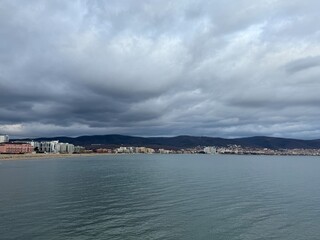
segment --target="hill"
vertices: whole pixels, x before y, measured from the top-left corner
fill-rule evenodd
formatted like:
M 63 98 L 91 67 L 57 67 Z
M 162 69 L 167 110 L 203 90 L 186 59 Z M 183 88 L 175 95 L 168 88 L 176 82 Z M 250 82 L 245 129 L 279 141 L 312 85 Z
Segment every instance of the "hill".
M 200 146 L 213 146 L 222 147 L 235 144 L 244 147 L 264 148 L 275 149 L 292 149 L 296 148 L 315 149 L 320 149 L 320 140 L 305 140 L 281 138 L 269 137 L 262 136 L 230 139 L 210 137 L 188 136 L 164 137 L 141 137 L 121 135 L 94 135 L 92 136 L 66 137 L 63 136 L 59 137 L 29 139 L 19 139 L 23 140 L 46 141 L 57 140 L 61 142 L 66 142 L 90 148 L 107 147 L 130 146 L 142 146 L 158 148 L 168 148 L 173 149 L 190 148 Z

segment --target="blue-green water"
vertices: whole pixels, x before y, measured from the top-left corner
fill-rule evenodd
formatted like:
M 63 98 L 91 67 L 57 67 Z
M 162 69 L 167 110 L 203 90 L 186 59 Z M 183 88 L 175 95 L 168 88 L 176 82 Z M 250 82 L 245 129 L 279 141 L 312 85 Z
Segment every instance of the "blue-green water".
M 13 239 L 29 240 L 74 239 L 80 240 L 91 239 L 240 239 L 279 239 L 283 240 L 320 239 L 320 158 L 312 157 L 286 157 L 195 155 L 120 155 L 114 156 L 83 157 L 79 158 L 18 161 L 0 161 L 0 240 Z

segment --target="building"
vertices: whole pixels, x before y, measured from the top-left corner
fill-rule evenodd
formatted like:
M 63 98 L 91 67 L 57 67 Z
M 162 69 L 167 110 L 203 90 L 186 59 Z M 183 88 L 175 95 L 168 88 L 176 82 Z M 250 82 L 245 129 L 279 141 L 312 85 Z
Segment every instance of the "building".
M 133 153 L 134 152 L 133 147 L 120 147 L 115 150 L 117 154 L 118 153 Z
M 136 153 L 138 153 L 151 154 L 155 152 L 155 150 L 151 148 L 143 147 L 137 147 L 136 149 Z
M 17 154 L 32 153 L 34 148 L 33 147 L 31 144 L 25 143 L 0 143 L 0 153 L 3 154 Z
M 73 154 L 75 150 L 75 146 L 72 144 L 68 144 L 67 142 L 67 153 L 69 154 Z
M 112 149 L 102 148 L 98 148 L 100 149 L 96 149 L 95 152 L 98 153 L 112 153 Z M 79 151 L 75 150 L 76 153 Z M 77 147 L 76 148 L 77 150 Z
M 31 144 L 35 150 L 38 150 L 40 148 L 40 144 L 41 143 L 32 141 L 30 142 L 25 142 Z
M 58 153 L 59 151 L 59 145 L 58 147 L 59 141 L 47 141 L 45 142 L 38 142 L 40 143 L 34 142 L 33 144 L 34 146 L 38 146 L 38 150 L 39 152 L 52 153 Z
M 4 134 L 0 134 L 0 143 L 10 142 L 9 141 L 9 136 Z
M 58 140 L 54 141 L 49 141 L 37 142 L 33 141 L 29 143 L 34 147 L 35 151 L 42 153 L 67 153 L 71 154 L 74 153 L 75 149 L 75 146 L 72 144 L 65 143 L 61 143 Z
M 74 153 L 75 149 L 75 146 L 73 144 L 65 143 L 59 143 L 59 151 L 57 152 L 64 154 L 69 153 L 67 154 L 71 154 Z
M 85 151 L 85 147 L 79 146 L 75 146 L 74 149 L 74 153 L 84 153 Z
M 159 153 L 162 154 L 169 154 L 173 151 L 169 150 L 163 149 L 159 149 Z
M 215 147 L 205 147 L 203 151 L 207 154 L 216 154 L 217 152 Z

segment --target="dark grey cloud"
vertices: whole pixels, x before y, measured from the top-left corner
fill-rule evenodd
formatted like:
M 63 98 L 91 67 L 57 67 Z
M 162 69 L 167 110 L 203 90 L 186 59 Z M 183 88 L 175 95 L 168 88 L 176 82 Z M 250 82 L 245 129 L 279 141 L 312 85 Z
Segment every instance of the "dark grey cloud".
M 320 3 L 316 1 L 275 1 L 271 0 L 253 1 L 204 1 L 122 0 L 112 1 L 90 0 L 63 1 L 59 0 L 42 1 L 38 0 L 22 1 L 2 0 L 0 7 L 0 132 L 6 132 L 13 136 L 37 136 L 99 134 L 115 133 L 141 135 L 160 135 L 165 136 L 185 134 L 232 137 L 259 135 L 305 138 L 320 138 L 319 114 L 320 32 L 316 23 L 320 20 L 318 11 Z
M 294 73 L 299 72 L 305 70 L 307 70 L 311 68 L 318 67 L 320 66 L 320 56 L 316 56 L 312 57 L 309 57 L 296 60 L 295 60 L 291 62 L 286 65 L 286 69 L 288 73 Z

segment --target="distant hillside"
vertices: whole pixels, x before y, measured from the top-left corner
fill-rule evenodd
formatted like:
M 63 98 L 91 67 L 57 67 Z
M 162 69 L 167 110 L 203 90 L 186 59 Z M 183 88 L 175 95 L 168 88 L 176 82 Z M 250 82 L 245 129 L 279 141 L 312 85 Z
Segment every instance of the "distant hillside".
M 317 149 L 320 148 L 320 140 L 304 140 L 279 138 L 259 136 L 261 137 L 254 137 L 230 139 L 207 137 L 187 136 L 165 137 L 140 137 L 121 135 L 95 135 L 93 136 L 67 137 L 37 138 L 32 140 L 38 141 L 43 141 L 58 140 L 61 142 L 66 142 L 91 148 L 104 147 L 133 146 L 143 146 L 159 148 L 168 148 L 175 149 L 188 148 L 200 146 L 216 146 L 223 147 L 232 144 L 236 144 L 245 147 L 267 148 L 274 149 L 280 149 L 284 148 L 288 149 L 299 148 L 311 149 L 313 148 Z M 22 140 L 30 140 L 32 139 L 19 139 Z

